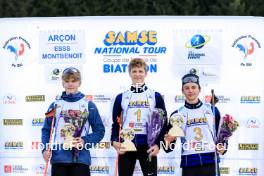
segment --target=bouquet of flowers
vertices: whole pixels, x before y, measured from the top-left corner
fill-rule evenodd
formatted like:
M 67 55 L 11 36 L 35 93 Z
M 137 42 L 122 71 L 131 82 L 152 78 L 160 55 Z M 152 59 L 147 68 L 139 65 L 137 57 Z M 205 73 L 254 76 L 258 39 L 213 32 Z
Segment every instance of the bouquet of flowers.
M 160 133 L 162 128 L 166 121 L 165 113 L 162 109 L 158 108 L 155 108 L 152 112 L 150 116 L 149 117 L 148 121 L 146 125 L 147 131 L 147 142 L 149 147 L 153 146 L 155 144 L 155 140 L 156 140 Z
M 239 123 L 235 120 L 234 120 L 232 116 L 228 114 L 226 114 L 223 118 L 223 120 L 219 130 L 217 139 L 217 143 L 224 143 L 227 139 L 228 141 L 228 138 L 232 136 L 233 132 L 236 131 L 239 126 Z
M 83 130 L 88 119 L 87 120 L 89 113 L 86 109 L 83 112 L 79 110 L 75 110 L 69 109 L 70 110 L 63 111 L 63 116 L 65 124 L 66 124 L 64 128 L 62 128 L 61 134 L 64 138 L 65 136 L 65 146 L 66 146 L 73 149 L 73 158 L 75 162 L 77 160 L 79 156 L 79 152 L 78 148 L 74 147 L 72 148 L 73 144 L 72 145 L 73 139 L 73 138 L 80 137 Z M 68 131 L 70 135 L 63 135 L 63 134 Z M 68 130 L 69 128 L 70 130 L 70 131 Z M 68 141 L 67 139 L 68 137 Z

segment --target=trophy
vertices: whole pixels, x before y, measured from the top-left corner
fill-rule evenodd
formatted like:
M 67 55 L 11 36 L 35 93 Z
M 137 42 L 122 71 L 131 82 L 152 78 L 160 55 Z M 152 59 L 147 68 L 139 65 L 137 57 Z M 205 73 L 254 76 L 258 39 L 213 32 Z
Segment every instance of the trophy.
M 70 149 L 74 147 L 73 141 L 74 143 L 74 137 L 73 137 L 75 130 L 75 126 L 73 124 L 67 123 L 66 126 L 65 124 L 61 130 L 61 136 L 65 137 L 64 138 L 63 148 L 66 149 Z
M 182 114 L 179 113 L 173 114 L 172 118 L 171 116 L 169 120 L 171 125 L 172 125 L 172 128 L 170 129 L 168 133 L 170 136 L 177 137 L 184 137 L 184 135 L 185 137 L 184 132 L 180 127 L 184 122 L 184 118 Z
M 131 141 L 134 139 L 135 133 L 134 135 L 134 130 L 132 129 L 122 129 L 121 134 L 120 132 L 120 137 L 125 141 L 121 143 L 121 147 L 120 151 L 136 151 L 136 148 L 133 142 Z

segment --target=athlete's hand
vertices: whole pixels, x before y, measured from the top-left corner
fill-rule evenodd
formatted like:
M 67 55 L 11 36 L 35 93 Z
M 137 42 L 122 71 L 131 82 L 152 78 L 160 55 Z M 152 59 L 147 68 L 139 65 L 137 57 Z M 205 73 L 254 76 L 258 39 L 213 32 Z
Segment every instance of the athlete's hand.
M 151 147 L 147 150 L 147 153 L 149 153 L 149 156 L 157 156 L 159 152 L 159 148 L 158 145 L 155 145 Z
M 81 137 L 77 137 L 75 138 L 74 138 L 73 142 L 73 146 L 77 148 L 78 149 L 82 149 L 83 148 L 85 143 L 83 139 Z
M 223 143 L 218 143 L 216 146 L 216 150 L 218 154 L 223 155 L 225 151 L 225 147 L 224 147 Z
M 169 145 L 171 142 L 176 140 L 176 137 L 174 136 L 168 135 L 170 134 L 165 134 L 164 139 L 164 140 L 166 143 L 166 145 Z
M 120 151 L 120 149 L 124 149 L 126 148 L 122 147 L 120 142 L 113 141 L 113 146 L 117 152 L 117 153 L 121 155 L 125 153 L 125 151 Z

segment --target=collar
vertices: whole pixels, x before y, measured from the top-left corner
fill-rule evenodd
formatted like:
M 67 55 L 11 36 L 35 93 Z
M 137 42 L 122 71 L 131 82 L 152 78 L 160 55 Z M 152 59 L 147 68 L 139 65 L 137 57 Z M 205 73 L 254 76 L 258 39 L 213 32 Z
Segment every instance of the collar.
M 131 91 L 134 93 L 141 93 L 147 90 L 149 88 L 144 84 L 146 83 L 142 84 L 144 85 L 138 86 L 131 85 L 130 90 Z
M 190 104 L 185 101 L 185 105 L 184 106 L 189 109 L 195 109 L 200 108 L 203 104 L 198 98 L 198 102 L 194 104 Z
M 62 92 L 61 98 L 66 101 L 69 102 L 75 102 L 81 99 L 86 95 L 82 94 L 84 93 L 78 92 L 74 94 L 66 94 L 65 90 L 64 92 Z

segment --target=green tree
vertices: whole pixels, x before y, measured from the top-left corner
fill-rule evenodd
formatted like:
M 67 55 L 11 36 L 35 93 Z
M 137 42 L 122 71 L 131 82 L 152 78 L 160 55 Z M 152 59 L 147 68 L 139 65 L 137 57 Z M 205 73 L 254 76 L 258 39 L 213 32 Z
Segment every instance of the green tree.
M 107 15 L 116 16 L 120 15 L 124 16 L 129 15 L 133 16 L 142 15 L 218 15 L 240 15 L 262 16 L 264 13 L 264 3 L 260 0 L 256 0 L 252 1 L 248 0 L 216 0 L 214 1 L 208 0 L 136 0 L 0 0 L 0 17 L 27 17 L 25 16 L 34 17 L 32 16 L 40 17 L 65 16 L 102 16 Z

